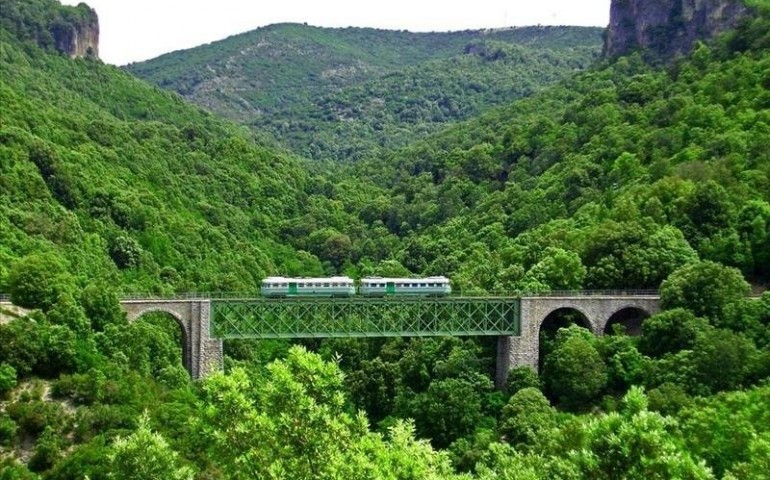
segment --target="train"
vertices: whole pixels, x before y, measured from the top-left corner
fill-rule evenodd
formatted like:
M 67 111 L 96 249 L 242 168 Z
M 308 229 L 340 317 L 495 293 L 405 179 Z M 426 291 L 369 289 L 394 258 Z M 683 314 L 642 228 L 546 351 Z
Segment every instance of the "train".
M 325 297 L 348 297 L 356 295 L 371 297 L 402 296 L 446 296 L 452 294 L 449 279 L 443 276 L 435 276 L 416 278 L 366 277 L 361 279 L 358 286 L 352 278 L 345 276 L 314 278 L 296 278 L 275 276 L 266 278 L 262 281 L 261 292 L 264 297 L 318 296 Z

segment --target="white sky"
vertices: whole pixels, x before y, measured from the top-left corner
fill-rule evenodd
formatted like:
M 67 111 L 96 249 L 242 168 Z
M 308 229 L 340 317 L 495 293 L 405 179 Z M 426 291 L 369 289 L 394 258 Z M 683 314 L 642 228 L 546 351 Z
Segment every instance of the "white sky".
M 119 65 L 153 58 L 167 52 L 196 46 L 270 24 L 282 22 L 306 22 L 311 25 L 329 27 L 371 27 L 389 29 L 402 29 L 419 32 L 432 31 L 452 31 L 470 29 L 533 25 L 563 25 L 606 26 L 609 21 L 610 0 L 392 0 L 386 1 L 344 0 L 91 0 L 85 2 L 97 11 L 100 21 L 100 56 L 105 62 Z M 82 0 L 60 0 L 63 4 L 76 5 Z

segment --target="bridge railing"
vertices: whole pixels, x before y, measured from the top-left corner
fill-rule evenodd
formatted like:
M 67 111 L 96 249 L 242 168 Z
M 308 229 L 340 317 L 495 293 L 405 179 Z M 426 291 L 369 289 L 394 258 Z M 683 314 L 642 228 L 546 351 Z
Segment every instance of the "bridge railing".
M 627 289 L 625 290 L 562 290 L 546 292 L 513 291 L 501 292 L 485 292 L 475 291 L 469 292 L 453 291 L 450 297 L 474 298 L 490 297 L 495 298 L 549 297 L 601 296 L 659 296 L 658 290 Z M 258 290 L 250 292 L 187 292 L 171 294 L 144 293 L 140 292 L 119 295 L 122 301 L 141 300 L 186 300 L 209 299 L 224 299 L 228 300 L 258 298 L 263 297 Z M 396 295 L 396 297 L 403 297 L 403 295 Z
M 623 289 L 621 290 L 560 290 L 545 292 L 521 292 L 519 295 L 523 297 L 569 297 L 592 296 L 609 296 L 613 297 L 630 296 L 659 296 L 660 292 L 658 290 L 644 289 Z

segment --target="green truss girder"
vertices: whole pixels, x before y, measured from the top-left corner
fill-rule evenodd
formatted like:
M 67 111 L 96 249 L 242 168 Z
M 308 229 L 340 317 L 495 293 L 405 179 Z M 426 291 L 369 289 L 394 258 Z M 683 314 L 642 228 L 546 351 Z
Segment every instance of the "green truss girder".
M 212 332 L 215 338 L 314 338 L 347 337 L 444 336 L 496 336 L 520 334 L 520 300 L 516 298 L 460 298 L 456 297 L 438 298 L 406 297 L 368 298 L 361 297 L 341 298 L 320 298 L 303 297 L 297 298 L 220 299 L 211 301 Z

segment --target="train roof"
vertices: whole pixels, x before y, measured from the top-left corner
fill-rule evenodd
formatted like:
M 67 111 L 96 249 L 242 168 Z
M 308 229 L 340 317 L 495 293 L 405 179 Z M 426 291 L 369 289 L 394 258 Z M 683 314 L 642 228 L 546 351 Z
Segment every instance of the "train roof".
M 325 277 L 283 277 L 278 276 L 274 277 L 268 277 L 263 279 L 262 283 L 266 283 L 268 282 L 272 283 L 279 282 L 312 282 L 316 283 L 325 282 L 338 282 L 336 283 L 348 282 L 352 283 L 353 279 L 349 277 L 345 276 Z
M 389 277 L 366 277 L 361 279 L 361 282 L 375 282 L 380 283 L 384 282 L 403 283 L 428 282 L 439 283 L 449 283 L 449 278 L 442 276 L 431 276 L 429 277 L 403 278 Z

